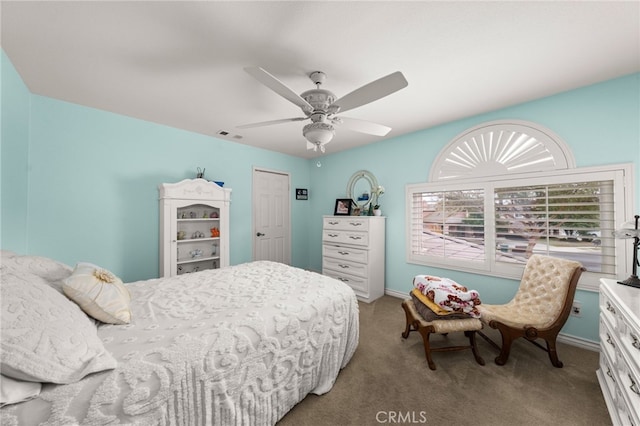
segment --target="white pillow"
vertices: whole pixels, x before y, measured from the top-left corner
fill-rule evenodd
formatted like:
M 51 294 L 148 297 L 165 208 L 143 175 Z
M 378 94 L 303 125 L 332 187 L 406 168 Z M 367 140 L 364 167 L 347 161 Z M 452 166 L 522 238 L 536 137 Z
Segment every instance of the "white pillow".
M 17 255 L 5 257 L 3 253 L 2 264 L 13 268 L 20 271 L 24 271 L 35 275 L 44 279 L 53 287 L 58 291 L 62 293 L 62 285 L 61 280 L 68 277 L 72 272 L 72 268 L 67 265 L 49 258 L 39 256 L 23 255 Z
M 17 254 L 16 253 L 9 250 L 0 250 L 0 261 L 4 262 L 6 258 L 7 259 L 17 256 Z
M 106 350 L 97 334 L 97 327 L 77 306 L 47 284 L 41 277 L 3 265 L 1 285 L 1 312 L 0 369 L 4 375 L 20 380 L 65 384 L 76 382 L 88 374 L 115 368 L 117 363 L 114 357 Z
M 33 398 L 39 395 L 42 387 L 41 383 L 34 382 L 20 381 L 0 374 L 0 407 L 11 404 L 19 403 Z
M 105 323 L 118 324 L 127 324 L 131 322 L 130 300 L 130 293 L 119 278 L 107 270 L 89 263 L 78 263 L 72 274 L 67 278 L 63 280 L 63 290 L 66 295 L 80 306 L 82 310 L 92 317 Z

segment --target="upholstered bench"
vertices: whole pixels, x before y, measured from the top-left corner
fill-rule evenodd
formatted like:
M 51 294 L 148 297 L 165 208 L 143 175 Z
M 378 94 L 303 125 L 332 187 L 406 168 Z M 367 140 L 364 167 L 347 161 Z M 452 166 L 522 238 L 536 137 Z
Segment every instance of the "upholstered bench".
M 471 349 L 478 364 L 485 365 L 483 358 L 479 354 L 475 339 L 476 331 L 481 330 L 483 326 L 481 321 L 475 318 L 459 319 L 448 319 L 427 321 L 418 311 L 412 299 L 406 299 L 401 303 L 406 315 L 406 328 L 401 337 L 406 339 L 412 331 L 418 331 L 421 335 L 423 340 L 426 358 L 430 369 L 436 371 L 436 367 L 432 359 L 431 352 L 446 351 L 454 351 L 467 349 Z M 451 332 L 463 332 L 469 339 L 470 344 L 465 346 L 454 346 L 431 348 L 429 341 L 430 334 L 435 333 L 442 334 L 446 334 Z

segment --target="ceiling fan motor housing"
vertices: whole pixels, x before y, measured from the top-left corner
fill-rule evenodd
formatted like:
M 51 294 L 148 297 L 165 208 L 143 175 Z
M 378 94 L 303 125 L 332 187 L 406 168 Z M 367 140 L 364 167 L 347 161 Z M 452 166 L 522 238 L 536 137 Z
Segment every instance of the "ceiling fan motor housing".
M 312 106 L 314 110 L 313 112 L 321 111 L 326 114 L 329 108 L 329 106 L 335 102 L 337 98 L 333 93 L 327 90 L 321 89 L 314 89 L 303 92 L 300 96 L 302 98 Z M 312 113 L 307 113 L 308 116 Z

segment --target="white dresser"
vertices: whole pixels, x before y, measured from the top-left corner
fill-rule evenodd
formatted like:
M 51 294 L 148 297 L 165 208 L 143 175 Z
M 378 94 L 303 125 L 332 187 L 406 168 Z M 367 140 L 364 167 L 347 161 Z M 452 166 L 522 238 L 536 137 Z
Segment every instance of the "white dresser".
M 614 425 L 626 425 L 640 426 L 640 289 L 618 284 L 615 280 L 601 279 L 599 304 L 600 310 L 600 322 L 599 326 L 600 344 L 600 364 L 597 375 L 612 421 Z
M 344 282 L 353 288 L 358 299 L 368 303 L 384 295 L 385 283 L 385 217 L 379 216 L 323 216 L 323 274 L 337 279 Z

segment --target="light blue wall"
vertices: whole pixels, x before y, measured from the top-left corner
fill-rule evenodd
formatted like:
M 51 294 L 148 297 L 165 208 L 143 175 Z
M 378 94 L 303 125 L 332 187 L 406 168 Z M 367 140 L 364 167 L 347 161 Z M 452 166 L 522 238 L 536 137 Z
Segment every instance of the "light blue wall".
M 28 151 L 30 108 L 30 93 L 8 58 L 3 51 L 0 51 L 0 58 L 1 122 L 0 144 L 1 172 L 1 204 L 0 214 L 1 222 L 0 241 L 2 241 L 2 248 L 18 252 L 27 252 L 27 220 L 28 214 L 27 205 L 28 183 Z
M 405 259 L 405 184 L 427 181 L 433 160 L 444 146 L 464 130 L 487 121 L 502 119 L 517 119 L 535 122 L 550 129 L 560 136 L 572 149 L 578 167 L 633 162 L 635 166 L 635 211 L 639 211 L 640 191 L 639 169 L 640 163 L 640 73 L 621 78 L 439 126 L 322 158 L 322 168 L 312 167 L 311 172 L 314 193 L 312 207 L 317 216 L 310 223 L 310 240 L 311 268 L 321 268 L 321 214 L 332 214 L 335 198 L 343 198 L 346 194 L 346 185 L 352 173 L 360 169 L 369 169 L 387 190 L 381 199 L 383 214 L 387 216 L 386 273 L 386 288 L 407 294 L 410 289 L 413 276 L 426 273 L 448 277 L 477 289 L 486 303 L 499 303 L 509 300 L 518 288 L 516 281 L 408 264 Z M 578 291 L 575 298 L 583 304 L 581 319 L 571 316 L 563 332 L 594 341 L 598 340 L 598 318 L 597 293 Z
M 3 61 L 3 112 L 17 117 L 24 124 L 1 129 L 12 138 L 12 144 L 2 144 L 2 230 L 18 228 L 16 237 L 2 239 L 2 248 L 51 257 L 70 264 L 82 260 L 97 263 L 112 270 L 128 281 L 158 276 L 158 184 L 193 177 L 196 167 L 206 167 L 208 179 L 222 180 L 232 189 L 231 226 L 231 264 L 251 260 L 251 168 L 257 166 L 292 173 L 292 187 L 310 188 L 310 201 L 303 202 L 292 199 L 292 259 L 295 266 L 321 270 L 321 216 L 332 213 L 335 199 L 345 197 L 347 182 L 352 173 L 361 169 L 371 170 L 387 191 L 380 201 L 387 220 L 386 287 L 394 291 L 408 293 L 414 275 L 424 273 L 427 268 L 405 263 L 405 184 L 427 181 L 431 163 L 445 145 L 463 130 L 486 121 L 507 118 L 533 121 L 551 129 L 566 141 L 574 153 L 578 167 L 627 162 L 640 166 L 640 73 L 478 116 L 457 121 L 356 149 L 320 157 L 321 167 L 316 167 L 316 159 L 308 161 L 35 95 L 30 95 L 12 66 Z M 450 277 L 479 290 L 485 303 L 501 303 L 511 298 L 518 286 L 516 281 L 430 268 L 429 273 Z M 583 303 L 583 318 L 571 317 L 564 330 L 568 334 L 594 341 L 598 340 L 597 293 L 578 291 L 576 298 Z M 16 206 L 8 216 L 4 206 L 10 201 Z M 8 185 L 8 181 L 23 180 L 18 186 Z M 640 187 L 636 172 L 636 193 Z M 636 195 L 636 212 L 640 197 Z
M 126 281 L 156 277 L 158 273 L 158 184 L 195 177 L 197 167 L 205 168 L 207 178 L 224 182 L 232 191 L 230 241 L 230 263 L 235 264 L 252 260 L 252 236 L 251 189 L 252 167 L 256 166 L 290 173 L 293 187 L 310 187 L 307 160 L 280 154 L 94 109 L 39 96 L 33 94 L 30 147 L 29 236 L 29 253 L 49 256 L 70 264 L 83 260 L 99 264 L 114 271 Z M 306 231 L 309 204 L 293 200 L 292 205 L 292 264 L 306 268 L 308 262 Z

